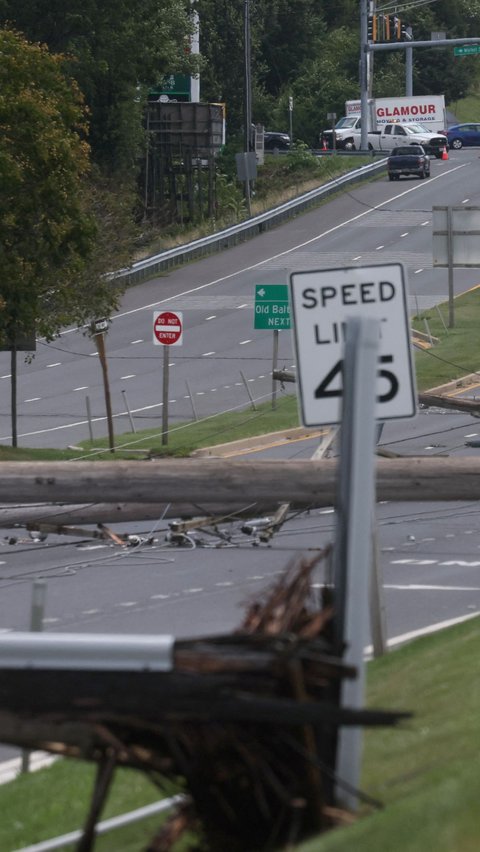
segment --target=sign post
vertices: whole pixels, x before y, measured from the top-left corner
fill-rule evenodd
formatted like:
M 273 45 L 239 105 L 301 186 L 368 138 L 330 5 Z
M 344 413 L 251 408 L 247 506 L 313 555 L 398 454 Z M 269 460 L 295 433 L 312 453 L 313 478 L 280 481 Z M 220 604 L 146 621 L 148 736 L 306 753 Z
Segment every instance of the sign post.
M 169 382 L 169 356 L 168 351 L 170 346 L 178 346 L 183 344 L 183 313 L 176 311 L 164 310 L 160 312 L 156 310 L 153 314 L 153 339 L 154 345 L 163 345 L 163 384 L 162 407 L 162 445 L 167 445 L 168 441 L 168 404 Z
M 290 273 L 290 282 L 298 381 L 302 421 L 307 427 L 341 423 L 341 446 L 334 559 L 335 639 L 338 651 L 357 672 L 356 680 L 341 688 L 339 698 L 341 706 L 360 708 L 364 699 L 364 649 L 368 633 L 368 609 L 371 575 L 375 482 L 374 453 L 376 429 L 375 421 L 413 416 L 416 412 L 416 396 L 411 352 L 404 269 L 398 264 Z M 335 752 L 337 777 L 347 783 L 346 805 L 354 808 L 357 804 L 356 790 L 359 782 L 362 744 L 361 729 L 340 728 Z
M 278 331 L 290 329 L 291 325 L 290 303 L 289 298 L 288 285 L 282 284 L 255 285 L 254 325 L 254 329 L 273 329 L 272 375 L 277 371 L 278 351 Z M 276 408 L 276 380 L 272 377 L 272 409 Z

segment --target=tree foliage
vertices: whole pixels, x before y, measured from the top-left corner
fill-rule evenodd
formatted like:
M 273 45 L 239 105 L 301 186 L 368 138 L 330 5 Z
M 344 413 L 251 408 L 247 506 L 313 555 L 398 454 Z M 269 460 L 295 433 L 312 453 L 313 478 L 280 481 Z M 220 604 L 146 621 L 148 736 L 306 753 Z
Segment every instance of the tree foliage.
M 188 4 L 183 0 L 49 0 L 0 0 L 0 20 L 11 23 L 30 40 L 46 44 L 53 53 L 64 53 L 67 72 L 76 79 L 89 108 L 90 140 L 93 156 L 104 172 L 128 174 L 136 166 L 142 139 L 142 112 L 145 86 L 158 83 L 166 72 L 187 70 L 195 65 L 187 49 L 187 38 L 191 28 Z
M 0 297 L 2 304 L 0 315 L 0 337 L 7 344 L 36 327 L 37 332 L 51 339 L 65 323 L 80 320 L 95 310 L 98 301 L 104 305 L 112 302 L 109 285 L 93 278 L 89 260 L 94 257 L 100 219 L 96 215 L 88 182 L 90 178 L 89 146 L 86 140 L 86 121 L 82 98 L 77 85 L 62 74 L 62 57 L 50 55 L 45 47 L 30 44 L 14 31 L 2 30 L 0 34 L 0 164 Z M 93 298 L 92 289 L 98 294 Z

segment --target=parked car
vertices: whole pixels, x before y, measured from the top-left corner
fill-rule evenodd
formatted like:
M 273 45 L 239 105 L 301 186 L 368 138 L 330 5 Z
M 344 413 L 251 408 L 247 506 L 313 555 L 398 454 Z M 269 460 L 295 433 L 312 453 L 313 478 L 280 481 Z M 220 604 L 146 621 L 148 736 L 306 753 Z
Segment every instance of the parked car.
M 417 176 L 422 179 L 430 176 L 430 159 L 421 145 L 407 145 L 393 149 L 387 161 L 387 172 L 390 181 L 399 180 L 401 175 L 412 175 Z
M 286 133 L 269 131 L 265 131 L 264 136 L 264 149 L 267 151 L 272 151 L 276 149 L 280 151 L 286 151 L 290 149 L 291 143 L 290 136 Z
M 446 134 L 451 148 L 457 150 L 461 149 L 464 146 L 480 146 L 480 123 L 466 123 L 462 124 L 459 124 L 449 127 Z

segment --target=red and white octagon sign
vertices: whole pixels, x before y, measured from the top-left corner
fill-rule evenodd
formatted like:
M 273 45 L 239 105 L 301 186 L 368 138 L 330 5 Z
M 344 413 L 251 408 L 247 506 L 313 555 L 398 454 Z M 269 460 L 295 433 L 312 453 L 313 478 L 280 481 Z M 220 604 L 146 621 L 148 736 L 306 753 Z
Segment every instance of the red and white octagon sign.
M 168 310 L 164 310 L 160 312 L 155 311 L 153 315 L 153 342 L 157 345 L 182 345 L 183 321 L 183 314 L 180 312 L 175 312 Z

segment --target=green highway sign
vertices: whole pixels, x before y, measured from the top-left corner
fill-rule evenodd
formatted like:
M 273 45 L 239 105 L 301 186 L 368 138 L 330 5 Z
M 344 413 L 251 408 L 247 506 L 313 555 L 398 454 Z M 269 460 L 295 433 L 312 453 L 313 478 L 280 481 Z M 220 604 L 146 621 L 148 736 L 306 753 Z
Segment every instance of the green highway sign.
M 291 328 L 291 319 L 289 298 L 288 285 L 278 284 L 270 285 L 267 284 L 263 285 L 255 285 L 254 326 L 255 329 L 262 329 L 283 330 Z
M 457 56 L 475 55 L 480 53 L 480 45 L 464 45 L 462 46 L 454 47 L 454 55 Z

